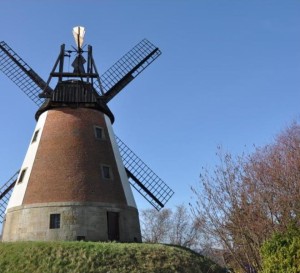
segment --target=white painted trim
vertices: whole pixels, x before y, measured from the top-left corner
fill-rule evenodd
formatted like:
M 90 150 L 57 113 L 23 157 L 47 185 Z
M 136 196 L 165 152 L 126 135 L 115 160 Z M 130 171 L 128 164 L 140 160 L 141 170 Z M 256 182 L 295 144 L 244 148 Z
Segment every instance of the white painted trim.
M 38 148 L 43 131 L 48 111 L 45 111 L 39 118 L 34 131 L 24 160 L 17 180 L 18 182 L 20 176 L 23 169 L 27 169 L 24 177 L 21 183 L 17 183 L 14 188 L 6 209 L 6 211 L 11 208 L 14 207 L 22 205 L 23 201 L 26 191 L 33 164 L 35 159 Z M 36 141 L 32 142 L 34 135 L 37 130 L 39 130 L 39 133 L 37 138 Z
M 106 115 L 104 115 L 109 135 L 112 145 L 114 154 L 117 164 L 118 169 L 122 184 L 125 195 L 127 201 L 127 205 L 133 207 L 137 208 L 131 188 L 128 179 L 119 150 L 118 146 L 116 142 L 115 137 L 110 120 Z

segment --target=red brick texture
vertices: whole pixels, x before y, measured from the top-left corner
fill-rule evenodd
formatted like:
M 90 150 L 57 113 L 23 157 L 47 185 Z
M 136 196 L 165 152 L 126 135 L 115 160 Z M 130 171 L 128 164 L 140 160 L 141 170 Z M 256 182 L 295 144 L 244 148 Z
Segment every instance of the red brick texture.
M 97 110 L 84 108 L 63 108 L 57 109 L 49 110 L 37 152 L 34 162 L 23 202 L 23 205 L 27 204 L 57 202 L 100 202 L 109 203 L 117 205 L 127 205 L 125 196 L 116 163 L 104 118 L 104 114 Z M 113 175 L 113 179 L 104 179 L 102 175 L 101 165 L 110 165 Z M 105 139 L 101 140 L 95 138 L 94 126 L 99 126 L 104 129 Z

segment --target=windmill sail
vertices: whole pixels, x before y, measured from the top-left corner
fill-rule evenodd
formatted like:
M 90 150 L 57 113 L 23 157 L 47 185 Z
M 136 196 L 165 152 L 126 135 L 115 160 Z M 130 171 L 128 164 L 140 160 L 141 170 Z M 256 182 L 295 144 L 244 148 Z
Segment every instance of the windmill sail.
M 174 193 L 172 189 L 160 178 L 129 148 L 121 139 L 116 136 L 116 140 L 119 148 L 122 159 L 128 175 L 130 184 L 155 208 L 159 211 L 167 202 L 171 198 Z
M 148 40 L 144 39 L 129 51 L 101 76 L 102 87 L 106 93 L 105 94 L 106 102 L 110 101 L 113 97 L 119 93 L 124 87 L 136 77 L 148 66 L 157 58 L 161 55 L 161 51 L 151 43 Z M 95 85 L 97 89 L 100 90 L 100 86 Z
M 39 98 L 39 94 L 44 90 L 51 93 L 52 89 L 48 87 L 45 81 L 41 78 L 38 75 L 21 57 L 19 57 L 3 40 L 0 44 L 0 70 L 18 86 L 25 94 L 39 106 L 43 103 L 43 99 Z
M 19 173 L 19 171 L 17 171 L 0 189 L 0 223 L 3 223 L 5 215 L 5 211 L 10 197 L 15 184 Z

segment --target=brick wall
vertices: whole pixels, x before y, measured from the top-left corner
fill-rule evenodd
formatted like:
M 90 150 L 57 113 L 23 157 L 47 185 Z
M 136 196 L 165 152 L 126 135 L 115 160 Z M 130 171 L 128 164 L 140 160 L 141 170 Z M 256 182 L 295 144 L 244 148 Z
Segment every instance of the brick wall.
M 23 205 L 37 203 L 60 202 L 100 202 L 126 205 L 126 200 L 118 172 L 116 164 L 103 113 L 97 110 L 84 108 L 61 108 L 49 110 L 39 145 L 34 162 L 23 202 Z M 113 179 L 108 179 L 103 178 L 101 166 L 106 165 L 110 166 L 113 174 Z M 95 139 L 94 126 L 102 127 L 104 131 L 105 139 Z

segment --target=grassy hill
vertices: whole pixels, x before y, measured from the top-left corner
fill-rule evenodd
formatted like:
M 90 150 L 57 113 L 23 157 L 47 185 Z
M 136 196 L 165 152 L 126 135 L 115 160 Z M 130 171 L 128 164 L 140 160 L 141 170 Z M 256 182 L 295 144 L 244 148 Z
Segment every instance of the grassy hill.
M 193 252 L 179 247 L 156 244 L 136 244 L 114 243 L 71 242 L 19 242 L 15 243 L 0 243 L 0 273 L 7 273 L 81 273 L 167 273 L 171 272 L 194 273 L 219 273 L 224 272 L 220 267 L 204 257 Z

